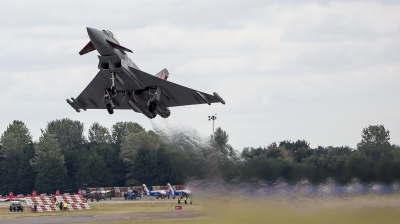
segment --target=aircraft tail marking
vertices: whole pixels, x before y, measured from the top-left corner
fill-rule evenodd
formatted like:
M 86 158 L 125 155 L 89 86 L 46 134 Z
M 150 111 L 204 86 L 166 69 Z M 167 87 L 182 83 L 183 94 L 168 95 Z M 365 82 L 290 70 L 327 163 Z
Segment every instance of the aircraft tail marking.
M 144 183 L 143 185 L 143 189 L 145 193 L 150 194 L 150 191 Z
M 157 73 L 155 76 L 161 79 L 166 80 L 168 79 L 169 75 L 169 73 L 167 69 L 165 67 L 164 69 Z
M 174 194 L 176 191 L 169 182 L 167 185 L 168 185 L 170 192 Z

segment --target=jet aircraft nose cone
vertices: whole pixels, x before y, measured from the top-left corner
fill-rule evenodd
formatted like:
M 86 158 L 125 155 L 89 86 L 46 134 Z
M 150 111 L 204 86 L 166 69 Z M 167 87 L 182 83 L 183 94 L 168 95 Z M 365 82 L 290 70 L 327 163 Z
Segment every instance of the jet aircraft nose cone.
M 89 35 L 90 37 L 90 35 L 95 33 L 96 29 L 88 27 L 87 26 L 87 31 Z
M 103 39 L 103 34 L 102 32 L 98 30 L 93 28 L 87 27 L 87 31 L 90 39 L 93 41 L 98 41 L 102 39 Z

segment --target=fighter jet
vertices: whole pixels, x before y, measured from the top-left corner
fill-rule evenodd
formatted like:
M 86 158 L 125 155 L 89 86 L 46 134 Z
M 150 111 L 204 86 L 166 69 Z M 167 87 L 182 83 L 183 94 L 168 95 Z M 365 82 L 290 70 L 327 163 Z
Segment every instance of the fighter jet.
M 219 103 L 225 104 L 225 102 L 215 91 L 212 95 L 176 84 L 167 80 L 169 76 L 169 72 L 165 69 L 154 75 L 149 74 L 140 70 L 138 66 L 128 57 L 127 52 L 132 52 L 131 50 L 121 45 L 115 35 L 110 30 L 98 30 L 88 27 L 87 31 L 90 39 L 89 43 L 78 53 L 81 55 L 97 50 L 100 55 L 98 56 L 99 60 L 98 67 L 99 71 L 95 77 L 77 98 L 67 99 L 68 104 L 78 112 L 89 109 L 107 109 L 109 114 L 113 114 L 115 109 L 130 109 L 138 113 L 142 113 L 150 119 L 154 118 L 158 115 L 164 118 L 169 117 L 171 113 L 169 107 L 183 106 L 187 105 Z
M 149 190 L 147 186 L 144 183 L 143 185 L 143 189 L 144 195 L 155 196 L 156 198 L 161 197 L 161 198 L 165 197 L 169 197 L 170 194 L 171 193 L 165 190 L 159 190 L 153 191 Z
M 191 191 L 187 190 L 177 190 L 172 186 L 171 185 L 169 182 L 167 185 L 171 194 L 175 196 L 175 195 L 178 196 L 189 196 L 191 193 Z
M 91 199 L 91 201 L 96 200 L 98 203 L 101 199 L 105 200 L 110 199 L 110 201 L 112 197 L 115 197 L 115 189 L 113 189 L 109 191 L 104 191 L 98 190 L 100 189 L 93 191 L 88 190 L 90 189 L 82 189 L 81 192 L 82 194 L 85 198 L 87 200 Z

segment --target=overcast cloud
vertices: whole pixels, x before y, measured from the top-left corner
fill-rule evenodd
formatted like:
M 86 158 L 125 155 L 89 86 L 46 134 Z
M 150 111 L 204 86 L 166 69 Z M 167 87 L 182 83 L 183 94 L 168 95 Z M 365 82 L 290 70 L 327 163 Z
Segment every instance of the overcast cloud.
M 280 1 L 115 1 L 7 1 L 0 4 L 0 62 L 2 86 L 0 94 L 1 115 L 0 128 L 1 134 L 13 120 L 21 120 L 27 124 L 34 138 L 38 139 L 41 130 L 49 121 L 66 117 L 84 122 L 86 129 L 95 121 L 108 127 L 118 121 L 134 121 L 151 130 L 153 123 L 188 126 L 196 129 L 205 136 L 211 134 L 211 123 L 207 119 L 208 115 L 217 114 L 216 126 L 222 127 L 230 136 L 230 143 L 239 150 L 246 146 L 265 146 L 274 141 L 304 139 L 310 142 L 312 147 L 334 145 L 348 145 L 354 148 L 361 138 L 361 130 L 371 124 L 382 124 L 390 130 L 393 143 L 400 144 L 400 103 L 398 99 L 400 92 L 400 3 L 396 1 Z M 105 111 L 89 111 L 77 113 L 65 102 L 66 98 L 77 97 L 97 73 L 97 52 L 81 56 L 77 53 L 89 42 L 85 27 L 111 30 L 116 34 L 122 45 L 135 51 L 130 56 L 142 70 L 154 74 L 166 67 L 170 73 L 170 81 L 209 93 L 218 92 L 228 104 L 201 105 L 173 108 L 171 116 L 166 121 L 158 117 L 151 121 L 143 115 L 129 111 L 116 111 L 112 117 Z

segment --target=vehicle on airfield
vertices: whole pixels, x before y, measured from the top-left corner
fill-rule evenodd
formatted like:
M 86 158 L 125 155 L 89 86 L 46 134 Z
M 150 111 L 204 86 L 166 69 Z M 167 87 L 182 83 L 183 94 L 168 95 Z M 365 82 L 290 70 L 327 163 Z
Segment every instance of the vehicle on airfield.
M 126 198 L 126 199 L 131 200 L 137 199 L 138 198 L 142 198 L 136 193 L 138 192 L 134 193 L 136 192 L 132 192 L 128 194 Z
M 169 182 L 167 185 L 169 189 L 170 194 L 174 196 L 175 199 L 175 196 L 189 196 L 191 193 L 191 191 L 187 190 L 176 190 Z
M 162 197 L 160 198 L 169 197 L 170 195 L 170 193 L 168 191 L 162 190 L 153 191 L 149 190 L 145 184 L 143 184 L 143 195 L 155 196 L 157 198 Z
M 9 211 L 12 212 L 12 211 L 14 212 L 18 211 L 16 212 L 21 212 L 19 211 L 23 212 L 23 206 L 21 202 L 22 201 L 11 201 L 10 204 Z
M 141 191 L 136 190 L 136 189 L 132 187 L 126 192 L 124 192 L 122 196 L 126 199 L 124 200 L 131 199 L 141 199 L 143 196 L 142 191 L 143 193 L 143 186 L 141 190 Z
M 169 117 L 171 113 L 168 107 L 172 107 L 207 103 L 208 104 L 219 102 L 225 105 L 225 101 L 215 92 L 212 95 L 182 86 L 166 80 L 169 78 L 169 72 L 165 68 L 154 76 L 140 70 L 136 64 L 130 59 L 126 52 L 133 52 L 129 49 L 122 46 L 116 37 L 111 31 L 105 30 L 102 31 L 87 27 L 87 31 L 90 39 L 89 43 L 79 52 L 80 56 L 92 51 L 97 50 L 100 55 L 98 56 L 99 60 L 98 69 L 100 70 L 94 78 L 78 97 L 65 100 L 66 102 L 77 111 L 91 109 L 107 109 L 109 114 L 113 114 L 115 109 L 131 109 L 138 113 L 142 113 L 150 119 L 154 118 L 158 115 L 164 118 Z

